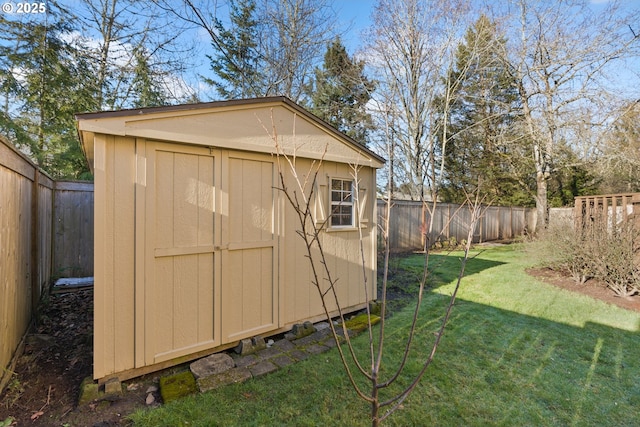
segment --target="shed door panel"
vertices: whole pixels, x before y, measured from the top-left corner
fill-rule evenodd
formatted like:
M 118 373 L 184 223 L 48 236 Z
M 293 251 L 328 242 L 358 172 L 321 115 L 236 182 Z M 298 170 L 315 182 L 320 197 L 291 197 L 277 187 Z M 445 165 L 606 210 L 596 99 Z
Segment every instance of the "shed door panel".
M 153 208 L 147 219 L 154 224 L 152 236 L 148 236 L 148 249 L 153 260 L 145 291 L 146 307 L 145 335 L 147 363 L 156 363 L 215 346 L 219 343 L 215 333 L 214 286 L 214 267 L 216 254 L 214 250 L 215 189 L 214 174 L 214 157 L 209 155 L 207 150 L 185 152 L 156 150 L 147 181 L 152 187 L 148 193 L 147 205 L 152 204 Z
M 222 304 L 222 329 L 225 342 L 230 342 L 278 328 L 278 315 L 277 292 L 275 276 L 274 195 L 274 171 L 273 162 L 229 157 L 228 165 L 228 208 L 228 217 L 222 224 L 228 224 L 228 241 L 227 250 L 223 253 Z

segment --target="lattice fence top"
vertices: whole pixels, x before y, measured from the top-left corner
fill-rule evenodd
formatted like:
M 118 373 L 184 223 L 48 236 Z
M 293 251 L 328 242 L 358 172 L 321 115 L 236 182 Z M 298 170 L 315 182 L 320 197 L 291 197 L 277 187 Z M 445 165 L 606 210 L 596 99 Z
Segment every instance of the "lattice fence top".
M 582 228 L 589 226 L 600 226 L 610 229 L 615 225 L 634 219 L 637 221 L 640 220 L 640 193 L 624 193 L 620 194 L 615 194 L 591 196 L 581 196 L 575 198 L 574 217 L 577 227 Z

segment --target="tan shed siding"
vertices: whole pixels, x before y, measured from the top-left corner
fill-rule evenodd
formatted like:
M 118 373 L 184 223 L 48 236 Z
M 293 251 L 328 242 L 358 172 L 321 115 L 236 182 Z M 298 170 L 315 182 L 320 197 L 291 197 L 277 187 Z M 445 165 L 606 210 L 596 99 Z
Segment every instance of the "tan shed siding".
M 273 159 L 269 156 L 230 152 L 223 187 L 228 189 L 228 222 L 228 229 L 223 231 L 224 239 L 222 285 L 222 297 L 223 341 L 228 342 L 276 329 L 279 322 L 279 300 L 276 257 L 277 243 L 275 236 L 275 210 L 277 206 L 274 187 L 275 173 Z
M 374 255 L 375 241 L 375 222 L 373 206 L 375 202 L 375 185 L 374 169 L 362 168 L 359 173 L 360 187 L 367 195 L 366 205 L 362 217 L 370 220 L 362 230 L 365 266 L 363 271 L 358 229 L 342 230 L 330 229 L 324 232 L 321 237 L 327 263 L 333 278 L 336 282 L 336 291 L 342 308 L 350 307 L 365 303 L 367 299 L 375 299 Z M 296 233 L 299 228 L 298 219 L 293 209 L 287 204 L 284 235 L 285 246 L 284 250 L 285 310 L 285 323 L 289 324 L 304 319 L 318 316 L 324 313 L 320 298 L 316 289 L 312 282 L 312 274 L 306 254 L 306 249 L 303 241 Z M 328 179 L 333 178 L 351 179 L 352 170 L 349 165 L 330 162 L 325 162 L 318 175 L 318 191 L 329 191 Z M 297 158 L 298 174 L 306 173 L 310 165 L 309 161 Z M 337 308 L 332 297 L 326 301 L 330 311 Z M 318 198 L 321 203 L 329 203 L 330 198 L 326 195 Z M 288 176 L 288 185 L 290 189 L 294 188 L 295 183 L 292 177 Z M 321 285 L 323 290 L 328 289 L 328 283 L 324 279 Z M 364 281 L 365 273 L 367 278 L 367 295 L 365 295 Z M 314 248 L 314 258 L 320 260 L 318 251 Z M 327 205 L 326 212 L 330 211 Z
M 215 338 L 214 279 L 214 208 L 214 192 L 215 158 L 204 149 L 192 149 L 164 144 L 152 143 L 154 150 L 146 150 L 149 155 L 154 156 L 153 165 L 146 180 L 154 194 L 149 201 L 155 207 L 146 220 L 153 223 L 149 237 L 153 248 L 151 269 L 146 276 L 146 284 L 137 283 L 147 289 L 147 304 L 142 307 L 148 313 L 145 344 L 148 364 L 159 362 L 190 353 L 196 348 L 213 347 Z
M 280 103 L 237 106 L 228 108 L 203 109 L 199 112 L 190 111 L 174 112 L 160 112 L 103 119 L 102 126 L 84 119 L 80 124 L 82 131 L 106 132 L 110 130 L 114 133 L 147 138 L 191 144 L 208 146 L 212 145 L 212 134 L 216 139 L 215 144 L 218 148 L 268 154 L 273 153 L 273 146 L 266 130 L 277 129 L 279 142 L 283 150 L 291 156 L 295 151 L 299 159 L 303 157 L 339 162 L 350 162 L 368 165 L 380 165 L 379 161 L 374 159 L 355 145 L 338 140 L 333 132 L 316 122 Z
M 95 138 L 95 186 L 105 190 L 95 194 L 95 298 L 95 328 L 101 332 L 95 332 L 94 351 L 94 377 L 99 378 L 112 373 L 134 368 L 134 220 L 135 144 L 131 138 L 108 136 L 97 134 Z

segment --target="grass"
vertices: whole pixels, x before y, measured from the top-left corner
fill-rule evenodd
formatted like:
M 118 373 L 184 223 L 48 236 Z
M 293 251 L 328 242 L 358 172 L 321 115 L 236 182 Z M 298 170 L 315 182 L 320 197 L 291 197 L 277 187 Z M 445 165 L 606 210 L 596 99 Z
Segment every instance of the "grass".
M 637 425 L 640 413 L 640 359 L 636 354 L 640 344 L 640 314 L 615 307 L 541 283 L 524 272 L 529 263 L 527 253 L 514 246 L 489 248 L 471 260 L 449 325 L 434 362 L 418 387 L 401 409 L 389 418 L 386 425 L 484 426 L 488 425 L 567 426 Z M 137 412 L 131 417 L 136 426 L 225 426 L 232 425 L 351 426 L 370 425 L 368 405 L 356 397 L 340 366 L 336 351 L 332 350 L 261 378 L 170 403 L 158 409 Z M 406 383 L 419 366 L 419 361 L 428 350 L 459 266 L 459 252 L 449 255 L 434 255 L 432 259 L 434 288 L 427 294 L 421 313 L 418 335 L 419 343 L 413 351 L 407 374 L 401 380 Z M 392 372 L 406 335 L 412 307 L 408 306 L 388 319 L 384 374 Z M 418 272 L 422 262 L 418 255 L 400 259 L 397 268 Z M 366 354 L 366 333 L 355 340 L 362 355 Z

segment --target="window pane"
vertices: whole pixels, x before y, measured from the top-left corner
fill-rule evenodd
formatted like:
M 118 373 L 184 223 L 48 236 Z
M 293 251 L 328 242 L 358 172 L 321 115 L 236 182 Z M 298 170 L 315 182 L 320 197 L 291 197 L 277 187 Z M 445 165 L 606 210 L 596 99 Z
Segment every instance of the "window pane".
M 353 181 L 349 180 L 335 179 L 331 179 L 331 226 L 353 226 Z

